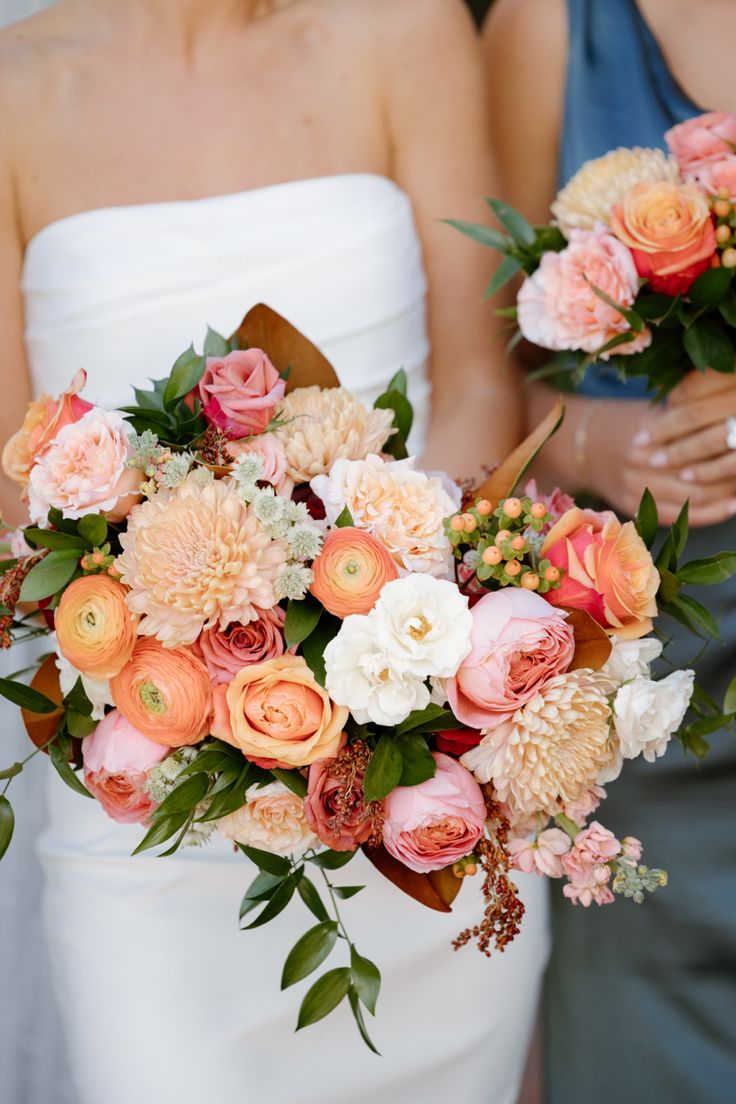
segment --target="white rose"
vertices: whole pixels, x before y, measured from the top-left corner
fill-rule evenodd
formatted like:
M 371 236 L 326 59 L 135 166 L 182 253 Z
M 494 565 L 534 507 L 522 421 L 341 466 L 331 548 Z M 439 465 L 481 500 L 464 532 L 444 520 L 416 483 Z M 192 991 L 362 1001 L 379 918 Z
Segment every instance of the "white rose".
M 251 786 L 246 792 L 246 805 L 219 820 L 218 827 L 223 836 L 243 844 L 278 855 L 300 857 L 311 848 L 320 846 L 320 841 L 307 824 L 303 800 L 280 782 L 276 781 L 263 787 Z
M 105 714 L 105 706 L 114 704 L 110 690 L 110 684 L 108 679 L 93 678 L 82 674 L 61 655 L 57 652 L 56 666 L 59 673 L 59 682 L 62 693 L 65 696 L 70 693 L 80 677 L 82 681 L 82 687 L 93 707 L 91 715 L 93 720 L 101 720 Z
M 664 754 L 670 739 L 680 726 L 687 711 L 694 687 L 694 672 L 690 670 L 676 671 L 658 682 L 641 675 L 619 688 L 614 701 L 614 724 L 624 758 L 633 759 L 642 754 L 649 763 Z
M 326 670 L 325 686 L 334 702 L 349 709 L 359 724 L 370 722 L 385 726 L 393 726 L 405 720 L 413 710 L 423 709 L 429 704 L 430 694 L 423 680 L 402 669 L 378 642 L 375 619 L 370 615 L 352 615 L 345 619 L 338 634 L 327 646 L 324 654 Z
M 614 636 L 612 640 L 613 648 L 604 669 L 618 685 L 632 680 L 640 676 L 648 676 L 651 664 L 662 654 L 663 644 L 655 638 L 644 638 L 636 640 L 619 640 Z
M 473 622 L 466 597 L 462 595 L 454 583 L 421 574 L 411 574 L 384 585 L 373 612 L 378 641 L 400 668 L 423 679 L 432 676 L 447 678 L 455 675 L 461 663 L 470 653 Z

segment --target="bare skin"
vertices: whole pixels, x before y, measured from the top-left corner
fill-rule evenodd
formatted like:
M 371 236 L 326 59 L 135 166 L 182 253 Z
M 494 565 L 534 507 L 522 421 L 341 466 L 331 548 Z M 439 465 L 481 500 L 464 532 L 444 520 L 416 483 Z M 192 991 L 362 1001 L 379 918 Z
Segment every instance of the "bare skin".
M 663 523 L 672 523 L 685 499 L 691 499 L 691 523 L 702 526 L 716 524 L 736 514 L 736 460 L 725 444 L 725 417 L 736 414 L 736 378 L 708 374 L 690 377 L 671 397 L 668 410 L 637 401 L 605 402 L 575 396 L 568 399 L 565 425 L 543 453 L 545 479 L 572 489 L 592 491 L 626 513 L 634 513 L 644 487 L 649 486 L 657 499 Z M 549 207 L 557 188 L 558 145 L 561 131 L 567 48 L 567 17 L 565 0 L 496 0 L 483 31 L 492 134 L 505 198 L 536 222 L 549 222 Z M 736 113 L 736 87 L 728 78 L 732 64 L 730 44 L 736 35 L 736 6 L 728 0 L 638 0 L 639 8 L 660 43 L 673 74 L 696 104 Z M 545 384 L 535 384 L 527 390 L 529 423 L 537 422 L 550 406 L 552 394 Z M 584 464 L 576 463 L 574 442 L 577 427 L 588 424 Z
M 255 0 L 67 0 L 0 33 L 0 335 L 5 385 L 0 415 L 0 439 L 5 440 L 20 424 L 29 395 L 19 283 L 25 246 L 34 235 L 54 221 L 87 209 L 220 195 L 297 179 L 355 172 L 375 173 L 393 178 L 412 198 L 429 278 L 429 316 L 435 403 L 426 462 L 453 467 L 454 474 L 474 474 L 482 463 L 512 448 L 519 430 L 518 402 L 494 347 L 492 318 L 478 300 L 484 277 L 484 257 L 438 220 L 445 216 L 479 218 L 493 172 L 486 134 L 482 65 L 472 24 L 460 0 L 427 0 L 421 5 L 397 5 L 389 0 L 293 0 L 278 4 Z M 7 518 L 19 518 L 16 487 L 5 482 L 0 491 Z M 490 457 L 486 427 L 490 410 L 498 414 Z

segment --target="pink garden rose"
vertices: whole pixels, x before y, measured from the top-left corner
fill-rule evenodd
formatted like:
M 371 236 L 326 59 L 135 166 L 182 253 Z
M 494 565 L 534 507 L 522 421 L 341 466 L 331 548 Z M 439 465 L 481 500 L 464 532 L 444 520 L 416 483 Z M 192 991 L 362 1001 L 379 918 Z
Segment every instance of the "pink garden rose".
M 575 646 L 573 630 L 565 618 L 539 595 L 516 587 L 486 594 L 472 609 L 473 625 L 471 636 L 472 649 L 454 677 L 447 680 L 446 686 L 449 703 L 456 717 L 470 727 L 480 729 L 494 728 L 512 717 L 515 712 L 533 698 L 551 679 L 565 671 L 572 660 Z
M 336 851 L 353 851 L 370 838 L 374 826 L 366 811 L 363 793 L 363 770 L 350 771 L 350 784 L 333 770 L 341 757 L 335 759 L 321 759 L 309 766 L 308 791 L 305 802 L 306 819 L 309 826 L 324 844 Z
M 145 788 L 149 770 L 167 755 L 170 749 L 149 739 L 130 724 L 118 710 L 112 710 L 101 720 L 92 734 L 85 738 L 82 744 L 85 784 L 111 818 L 122 823 L 146 823 L 156 805 Z
M 532 343 L 551 350 L 581 350 L 596 354 L 608 341 L 631 329 L 621 313 L 595 294 L 594 288 L 601 290 L 623 307 L 632 307 L 638 291 L 638 276 L 631 250 L 604 230 L 587 231 L 573 230 L 568 247 L 559 252 L 548 252 L 543 255 L 538 269 L 524 281 L 518 296 L 518 323 L 523 336 Z M 627 355 L 642 351 L 650 344 L 652 334 L 646 329 L 630 341 L 615 347 L 615 355 Z M 603 353 L 600 359 L 606 360 L 612 353 Z
M 563 876 L 562 857 L 570 850 L 571 842 L 566 832 L 556 828 L 550 828 L 541 832 L 536 839 L 522 838 L 513 838 L 509 840 L 508 849 L 514 868 L 526 873 L 535 873 L 541 876 L 558 878 Z
M 690 176 L 706 165 L 714 162 L 733 152 L 736 145 L 736 115 L 714 111 L 699 115 L 673 127 L 665 133 L 665 140 L 685 176 Z
M 736 155 L 732 154 L 722 159 L 707 165 L 698 171 L 697 179 L 702 188 L 710 195 L 726 198 L 732 202 L 736 201 Z
M 278 606 L 268 610 L 259 610 L 257 619 L 246 624 L 232 624 L 225 630 L 214 628 L 204 631 L 197 641 L 196 648 L 204 661 L 211 679 L 215 685 L 230 683 L 242 668 L 281 656 L 286 651 L 282 632 L 286 613 Z
M 440 753 L 433 753 L 438 768 L 435 777 L 415 786 L 395 788 L 385 800 L 385 820 L 383 828 L 383 843 L 388 852 L 407 867 L 420 874 L 441 869 L 470 854 L 483 834 L 486 816 L 486 807 L 481 789 L 471 774 L 457 761 Z
M 611 831 L 594 820 L 588 828 L 578 833 L 571 849 L 562 858 L 562 867 L 569 883 L 563 887 L 563 894 L 576 904 L 580 902 L 585 908 L 594 902 L 599 905 L 613 903 L 614 897 L 608 886 L 612 872 L 608 863 L 619 856 L 622 851 L 621 844 Z
M 206 360 L 204 373 L 198 387 L 198 392 L 206 419 L 232 438 L 237 439 L 264 432 L 285 394 L 286 384 L 262 350 L 253 348 L 246 350 L 236 350 L 221 358 L 210 358 Z
M 275 433 L 269 432 L 253 438 L 233 443 L 228 449 L 237 459 L 249 453 L 253 453 L 261 459 L 263 466 L 262 481 L 271 484 L 279 495 L 289 498 L 294 488 L 294 482 L 287 473 L 286 453 L 281 439 Z

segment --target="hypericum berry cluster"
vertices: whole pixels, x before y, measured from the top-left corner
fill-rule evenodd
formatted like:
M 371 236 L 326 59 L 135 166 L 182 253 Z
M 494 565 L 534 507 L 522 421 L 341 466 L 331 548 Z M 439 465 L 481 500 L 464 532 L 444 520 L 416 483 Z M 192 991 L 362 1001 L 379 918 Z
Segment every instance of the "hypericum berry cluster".
M 111 554 L 111 546 L 108 542 L 100 547 L 95 547 L 91 552 L 84 555 L 80 561 L 80 566 L 85 574 L 107 574 L 114 578 L 119 578 L 119 573 L 114 565 L 115 556 Z
M 736 268 L 736 206 L 731 202 L 729 189 L 721 187 L 717 196 L 712 201 L 711 206 L 716 222 L 715 236 L 721 254 L 716 254 L 714 260 L 716 268 L 719 264 L 728 269 Z
M 552 520 L 545 503 L 527 498 L 510 497 L 502 501 L 495 511 L 487 499 L 476 500 L 474 506 L 445 520 L 445 531 L 456 556 L 481 584 L 490 589 L 507 586 L 519 586 L 542 594 L 559 587 L 562 573 L 546 559 L 539 560 L 538 551 L 542 529 Z

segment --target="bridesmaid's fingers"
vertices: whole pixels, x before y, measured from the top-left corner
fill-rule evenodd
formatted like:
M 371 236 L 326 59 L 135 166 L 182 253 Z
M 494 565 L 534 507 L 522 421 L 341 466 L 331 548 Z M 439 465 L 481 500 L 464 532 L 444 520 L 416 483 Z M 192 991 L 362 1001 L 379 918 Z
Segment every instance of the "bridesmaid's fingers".
M 727 418 L 736 413 L 736 391 L 730 390 L 726 393 L 716 394 L 706 399 L 671 406 L 662 413 L 655 413 L 635 435 L 632 444 L 637 448 L 651 448 L 687 437 L 702 429 L 719 424 L 723 427 Z
M 692 402 L 720 393 L 724 399 L 729 398 L 722 393 L 728 391 L 733 393 L 736 389 L 736 376 L 708 370 L 705 372 L 693 371 L 676 387 L 671 391 L 667 398 L 668 404 L 675 405 Z
M 720 524 L 736 516 L 736 500 L 727 499 L 705 506 L 693 506 L 689 512 L 689 521 L 691 526 L 697 528 Z
M 680 479 L 684 482 L 690 484 L 701 484 L 728 483 L 736 489 L 736 452 L 730 450 L 714 459 L 706 462 L 692 464 L 680 472 Z
M 727 433 L 725 421 L 720 422 L 707 428 L 693 432 L 679 440 L 670 442 L 667 446 L 649 453 L 647 465 L 651 468 L 679 468 L 696 464 L 722 455 L 727 445 Z

